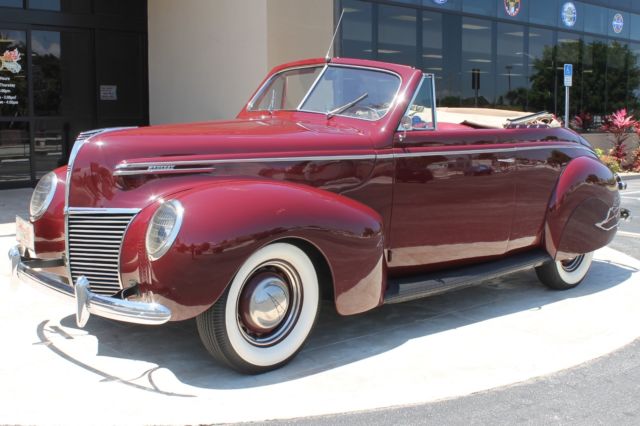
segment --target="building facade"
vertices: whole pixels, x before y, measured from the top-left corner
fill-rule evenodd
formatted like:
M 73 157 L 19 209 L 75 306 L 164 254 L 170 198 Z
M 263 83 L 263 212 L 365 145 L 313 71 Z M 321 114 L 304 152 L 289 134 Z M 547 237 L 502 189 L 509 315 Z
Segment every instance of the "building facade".
M 570 101 L 571 116 L 580 115 L 583 130 L 596 129 L 603 115 L 623 107 L 638 111 L 640 104 L 640 0 L 223 0 L 0 0 L 0 189 L 33 185 L 41 175 L 65 162 L 77 133 L 83 130 L 99 127 L 141 125 L 233 118 L 271 67 L 283 62 L 325 55 L 341 11 L 345 14 L 333 48 L 338 55 L 403 63 L 436 75 L 439 106 L 477 106 L 529 111 L 547 110 L 562 116 L 564 105 L 563 64 L 572 63 L 574 72 Z
M 146 1 L 138 0 L 0 0 L 0 188 L 32 185 L 43 174 L 66 162 L 69 151 L 78 132 L 91 128 L 121 125 L 138 125 L 148 123 L 147 18 Z
M 415 0 L 393 1 L 341 0 L 337 8 L 345 11 L 340 49 L 342 55 L 401 63 L 411 65 L 436 75 L 439 106 L 475 106 L 522 110 L 534 112 L 544 110 L 560 115 L 564 112 L 563 64 L 573 64 L 573 83 L 570 96 L 571 115 L 582 114 L 586 119 L 585 128 L 597 126 L 598 117 L 620 108 L 638 109 L 640 102 L 640 1 L 636 0 Z

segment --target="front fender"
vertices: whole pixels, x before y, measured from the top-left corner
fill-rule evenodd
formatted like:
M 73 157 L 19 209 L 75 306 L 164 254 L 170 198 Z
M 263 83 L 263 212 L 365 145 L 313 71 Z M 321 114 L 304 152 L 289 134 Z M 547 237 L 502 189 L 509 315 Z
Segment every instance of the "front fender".
M 304 240 L 312 244 L 324 255 L 332 275 L 337 312 L 346 315 L 365 311 L 381 304 L 384 287 L 383 276 L 383 233 L 382 218 L 372 209 L 344 196 L 305 186 L 273 181 L 272 180 L 222 180 L 177 194 L 171 197 L 180 201 L 185 209 L 183 224 L 171 249 L 161 258 L 152 262 L 138 250 L 142 266 L 137 271 L 142 292 L 153 292 L 158 301 L 168 306 L 174 314 L 173 320 L 192 318 L 207 309 L 221 296 L 237 271 L 247 258 L 259 248 L 272 242 L 288 238 Z M 133 237 L 143 241 L 146 224 L 157 207 L 156 203 L 140 213 L 136 221 L 145 225 L 130 228 L 127 238 Z
M 561 174 L 550 202 L 545 225 L 545 246 L 549 254 L 556 260 L 565 260 L 582 253 L 593 251 L 606 245 L 614 238 L 620 216 L 619 211 L 620 199 L 615 176 L 608 168 L 597 159 L 584 156 L 572 160 Z

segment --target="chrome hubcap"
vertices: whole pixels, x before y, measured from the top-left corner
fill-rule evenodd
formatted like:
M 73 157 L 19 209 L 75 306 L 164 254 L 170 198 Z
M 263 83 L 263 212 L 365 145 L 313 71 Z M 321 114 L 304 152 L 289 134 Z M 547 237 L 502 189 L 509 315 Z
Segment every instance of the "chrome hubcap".
M 576 257 L 572 259 L 566 260 L 561 262 L 561 265 L 564 271 L 569 272 L 573 272 L 579 267 L 582 262 L 584 258 L 584 254 Z
M 254 269 L 243 285 L 237 306 L 238 312 L 237 318 L 240 331 L 244 338 L 250 343 L 257 346 L 268 346 L 273 345 L 285 338 L 294 327 L 299 315 L 302 303 L 302 288 L 299 276 L 293 267 L 284 261 L 269 261 Z
M 262 329 L 266 332 L 270 331 L 278 325 L 284 318 L 288 309 L 289 303 L 289 292 L 287 284 L 283 280 L 276 276 L 266 276 L 256 284 L 249 297 L 249 304 L 247 312 L 250 323 L 257 328 Z

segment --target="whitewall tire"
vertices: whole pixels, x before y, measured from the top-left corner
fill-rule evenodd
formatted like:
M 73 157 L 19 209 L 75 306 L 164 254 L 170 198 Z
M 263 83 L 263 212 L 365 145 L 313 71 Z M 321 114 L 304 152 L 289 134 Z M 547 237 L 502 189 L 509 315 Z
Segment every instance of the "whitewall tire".
M 287 243 L 274 243 L 258 250 L 246 260 L 223 295 L 212 307 L 197 318 L 198 331 L 205 347 L 214 357 L 240 372 L 252 374 L 268 371 L 282 366 L 295 356 L 302 347 L 313 328 L 318 313 L 319 293 L 317 273 L 312 262 L 302 249 Z
M 541 282 L 551 288 L 562 290 L 573 288 L 580 284 L 585 277 L 589 270 L 593 259 L 593 251 L 565 261 L 555 261 L 546 263 L 536 268 L 536 272 L 538 277 Z

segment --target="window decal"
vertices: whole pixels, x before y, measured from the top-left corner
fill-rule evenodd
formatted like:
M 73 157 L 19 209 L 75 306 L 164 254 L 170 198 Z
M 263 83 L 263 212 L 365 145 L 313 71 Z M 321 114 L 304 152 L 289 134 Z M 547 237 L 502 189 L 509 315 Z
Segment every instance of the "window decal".
M 505 11 L 508 15 L 512 17 L 516 17 L 519 13 L 521 9 L 521 0 L 504 0 L 504 5 Z
M 6 50 L 3 55 L 0 59 L 1 62 L 0 67 L 0 71 L 5 70 L 9 71 L 14 74 L 18 74 L 22 68 L 18 62 L 21 58 L 21 55 L 17 48 L 13 50 Z

